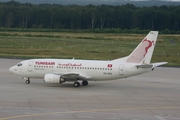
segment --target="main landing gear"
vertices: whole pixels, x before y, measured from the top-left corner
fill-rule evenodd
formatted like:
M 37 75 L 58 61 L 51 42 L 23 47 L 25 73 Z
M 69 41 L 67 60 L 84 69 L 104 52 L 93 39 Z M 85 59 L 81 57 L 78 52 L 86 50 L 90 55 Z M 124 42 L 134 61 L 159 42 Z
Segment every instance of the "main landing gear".
M 88 85 L 88 81 L 83 81 L 82 84 L 83 86 L 87 86 Z
M 75 87 L 79 87 L 80 85 L 81 84 L 77 81 L 72 85 Z M 83 87 L 84 86 L 87 86 L 88 84 L 88 80 L 87 82 L 86 80 L 82 82 Z
M 28 78 L 29 79 L 25 81 L 26 84 L 30 84 L 30 79 Z
M 73 85 L 75 86 L 73 87 L 79 87 L 80 85 L 80 83 L 79 82 L 75 82 Z

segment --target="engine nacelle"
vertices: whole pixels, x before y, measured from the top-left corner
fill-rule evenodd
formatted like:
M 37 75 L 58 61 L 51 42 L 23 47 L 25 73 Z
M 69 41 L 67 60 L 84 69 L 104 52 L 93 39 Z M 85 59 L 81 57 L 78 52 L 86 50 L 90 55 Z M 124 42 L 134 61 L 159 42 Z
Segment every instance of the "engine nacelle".
M 47 83 L 51 83 L 60 84 L 64 82 L 66 81 L 63 79 L 63 77 L 62 79 L 60 75 L 50 74 L 46 74 L 44 77 L 44 82 Z

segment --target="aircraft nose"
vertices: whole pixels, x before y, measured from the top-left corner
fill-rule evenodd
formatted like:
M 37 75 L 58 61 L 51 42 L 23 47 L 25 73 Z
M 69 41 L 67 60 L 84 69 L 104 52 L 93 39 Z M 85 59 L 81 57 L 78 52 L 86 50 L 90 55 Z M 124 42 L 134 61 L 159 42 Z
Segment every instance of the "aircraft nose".
M 12 72 L 13 71 L 13 67 L 9 68 L 9 71 Z
M 13 73 L 18 70 L 14 68 L 16 67 L 12 66 L 14 67 L 9 68 L 9 71 Z

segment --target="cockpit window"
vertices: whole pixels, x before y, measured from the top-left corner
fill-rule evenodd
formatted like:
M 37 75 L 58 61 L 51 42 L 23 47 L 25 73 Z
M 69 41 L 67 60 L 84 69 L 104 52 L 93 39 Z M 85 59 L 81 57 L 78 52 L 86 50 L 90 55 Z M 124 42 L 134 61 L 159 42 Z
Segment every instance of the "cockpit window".
M 22 66 L 22 63 L 18 63 L 17 66 Z

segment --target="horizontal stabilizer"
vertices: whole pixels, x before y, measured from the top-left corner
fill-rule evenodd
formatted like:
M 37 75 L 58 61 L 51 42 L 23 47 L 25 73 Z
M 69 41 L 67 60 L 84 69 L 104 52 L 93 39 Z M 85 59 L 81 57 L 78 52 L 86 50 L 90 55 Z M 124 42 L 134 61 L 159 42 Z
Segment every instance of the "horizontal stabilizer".
M 152 67 L 156 67 L 169 63 L 167 62 L 159 62 L 157 63 L 150 63 L 154 66 Z
M 160 62 L 156 63 L 146 64 L 140 65 L 136 65 L 137 68 L 153 68 L 169 63 L 167 62 Z

